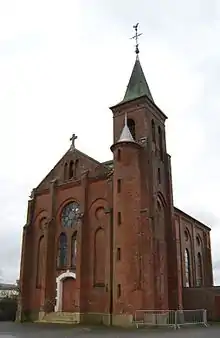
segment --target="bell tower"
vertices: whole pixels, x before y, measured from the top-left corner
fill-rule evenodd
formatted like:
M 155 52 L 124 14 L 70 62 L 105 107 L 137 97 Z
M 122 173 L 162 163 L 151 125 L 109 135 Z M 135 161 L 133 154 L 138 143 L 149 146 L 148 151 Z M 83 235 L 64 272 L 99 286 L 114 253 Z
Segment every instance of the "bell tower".
M 166 141 L 165 122 L 167 118 L 165 114 L 159 109 L 155 103 L 144 74 L 139 57 L 139 50 L 137 29 L 138 25 L 133 27 L 135 28 L 136 48 L 136 59 L 126 91 L 123 100 L 119 103 L 111 108 L 113 115 L 113 137 L 115 146 L 113 146 L 115 175 L 117 175 L 118 162 L 116 154 L 117 144 L 124 126 L 125 115 L 126 117 L 126 125 L 137 148 L 139 145 L 138 156 L 136 151 L 132 160 L 130 151 L 130 163 L 138 163 L 139 169 L 139 177 L 140 181 L 138 187 L 133 186 L 133 191 L 129 193 L 131 197 L 139 199 L 139 210 L 136 214 L 136 233 L 132 236 L 139 236 L 138 244 L 139 258 L 136 266 L 140 263 L 141 277 L 139 287 L 142 293 L 141 300 L 138 305 L 145 309 L 166 309 L 176 309 L 178 306 L 178 288 L 176 252 L 176 241 L 175 236 L 171 170 L 170 157 L 167 153 L 166 148 Z M 128 203 L 126 203 L 126 195 L 123 195 L 123 204 L 128 206 L 123 208 L 123 213 L 130 213 L 131 211 Z M 126 223 L 121 230 L 127 237 Z M 122 170 L 121 174 L 122 176 L 127 172 Z M 152 292 L 148 292 L 150 287 Z

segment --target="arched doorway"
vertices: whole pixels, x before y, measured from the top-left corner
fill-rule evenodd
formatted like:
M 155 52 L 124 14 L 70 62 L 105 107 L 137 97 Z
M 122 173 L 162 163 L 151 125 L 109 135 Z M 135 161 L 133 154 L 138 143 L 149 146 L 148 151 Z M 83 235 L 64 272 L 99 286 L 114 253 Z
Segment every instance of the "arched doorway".
M 56 278 L 57 292 L 56 301 L 55 312 L 74 312 L 78 311 L 76 295 L 76 274 L 67 270 L 67 271 Z

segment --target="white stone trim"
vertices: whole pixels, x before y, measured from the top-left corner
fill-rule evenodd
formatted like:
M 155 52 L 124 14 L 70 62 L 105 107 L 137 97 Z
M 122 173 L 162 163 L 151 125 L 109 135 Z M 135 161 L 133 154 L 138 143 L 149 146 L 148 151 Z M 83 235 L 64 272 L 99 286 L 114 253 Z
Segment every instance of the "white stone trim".
M 76 274 L 74 272 L 70 272 L 70 270 L 67 270 L 67 271 L 63 273 L 56 278 L 56 299 L 55 312 L 63 311 L 62 310 L 62 305 L 63 287 L 63 282 L 65 279 L 70 277 L 71 278 L 76 279 Z

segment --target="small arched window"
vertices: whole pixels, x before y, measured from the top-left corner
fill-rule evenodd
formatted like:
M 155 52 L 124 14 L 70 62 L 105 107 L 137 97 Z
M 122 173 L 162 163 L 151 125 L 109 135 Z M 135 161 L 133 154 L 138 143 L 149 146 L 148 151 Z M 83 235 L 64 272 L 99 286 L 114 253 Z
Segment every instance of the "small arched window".
M 156 140 L 155 125 L 155 123 L 153 119 L 152 118 L 151 124 L 152 134 L 152 139 L 154 143 Z
M 69 166 L 69 179 L 73 178 L 74 168 L 74 162 L 72 161 L 70 161 Z
M 71 265 L 72 267 L 76 267 L 76 263 L 77 251 L 77 232 L 75 232 L 72 237 L 71 240 Z
M 58 245 L 57 262 L 57 267 L 60 268 L 65 268 L 67 265 L 67 237 L 65 233 L 61 233 L 58 240 Z
M 185 249 L 184 257 L 185 261 L 185 285 L 186 287 L 190 287 L 191 286 L 190 273 L 190 261 L 189 250 L 187 249 Z
M 163 160 L 163 138 L 162 131 L 159 125 L 158 130 L 159 144 L 160 159 Z
M 65 163 L 64 168 L 64 180 L 65 182 L 68 178 L 68 163 Z
M 118 149 L 117 154 L 117 161 L 120 162 L 121 160 L 121 151 L 122 150 Z
M 135 122 L 133 119 L 128 119 L 127 122 L 127 124 L 132 136 L 134 139 L 135 141 L 136 137 Z
M 200 252 L 197 255 L 197 281 L 196 283 L 198 287 L 202 286 L 203 282 L 202 266 L 202 258 Z

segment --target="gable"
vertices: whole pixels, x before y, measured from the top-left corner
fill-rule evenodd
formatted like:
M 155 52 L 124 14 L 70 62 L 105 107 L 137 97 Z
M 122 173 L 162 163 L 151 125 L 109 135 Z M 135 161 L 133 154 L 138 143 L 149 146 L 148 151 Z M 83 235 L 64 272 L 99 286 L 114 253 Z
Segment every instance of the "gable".
M 97 167 L 100 167 L 101 163 L 98 161 L 89 156 L 82 152 L 76 149 L 69 149 L 65 154 L 54 167 L 41 182 L 38 186 L 37 185 L 36 191 L 43 190 L 49 188 L 49 186 L 50 182 L 56 178 L 58 182 L 58 184 L 64 183 L 65 179 L 64 175 L 65 165 L 67 166 L 67 170 L 69 170 L 69 165 L 72 161 L 73 165 L 74 175 L 73 179 L 78 179 L 80 178 L 83 171 L 88 170 L 90 171 L 88 172 L 95 172 Z M 75 168 L 75 164 L 77 164 L 77 168 Z

